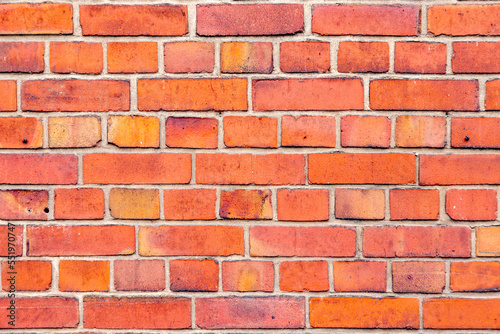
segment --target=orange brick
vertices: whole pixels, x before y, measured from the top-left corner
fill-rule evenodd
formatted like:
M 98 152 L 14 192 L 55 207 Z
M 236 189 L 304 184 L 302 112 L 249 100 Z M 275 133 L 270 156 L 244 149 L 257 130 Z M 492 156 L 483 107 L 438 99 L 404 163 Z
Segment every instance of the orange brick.
M 477 291 L 481 292 L 490 291 L 498 291 L 500 288 L 500 262 L 452 262 L 450 269 L 450 277 L 451 283 L 450 287 L 452 291 Z
M 0 59 L 3 59 L 0 63 L 0 72 L 12 72 L 35 73 L 40 73 L 44 71 L 44 43 L 38 42 L 30 42 L 26 43 L 20 42 L 0 42 Z
M 421 116 L 414 116 L 406 115 L 404 116 L 398 116 L 396 120 L 395 135 L 395 143 L 397 147 L 424 147 L 443 148 L 446 143 L 446 119 L 443 117 Z
M 165 264 L 163 260 L 116 260 L 114 263 L 114 285 L 116 290 L 121 291 L 160 291 L 165 289 Z
M 137 84 L 138 88 L 138 106 L 139 110 L 150 111 L 155 110 L 182 111 L 199 110 L 197 111 L 214 110 L 222 111 L 243 110 L 247 110 L 247 80 L 242 78 L 222 78 L 212 79 L 203 78 L 201 79 L 139 79 Z
M 455 42 L 453 45 L 452 68 L 454 73 L 500 73 L 500 63 L 494 60 L 500 52 L 500 43 L 488 42 Z M 500 16 L 500 11 L 498 11 L 498 12 Z
M 43 128 L 41 119 L 32 117 L 2 117 L 0 120 L 0 148 L 41 148 L 43 144 Z
M 5 3 L 0 5 L 0 21 L 2 24 L 0 27 L 0 34 L 4 35 L 33 34 L 69 34 L 73 33 L 73 18 L 72 5 L 69 3 Z
M 170 220 L 212 220 L 216 219 L 215 208 L 216 210 L 216 199 L 217 197 L 215 189 L 164 189 L 164 203 L 165 219 Z
M 198 5 L 196 14 L 197 22 L 197 34 L 204 36 L 235 36 L 258 35 L 287 35 L 302 32 L 303 28 L 303 7 L 299 4 L 251 4 L 247 5 L 233 4 L 220 4 L 216 5 Z
M 184 35 L 188 32 L 187 11 L 187 7 L 183 5 L 82 5 L 80 8 L 80 21 L 83 35 L 124 36 L 179 36 Z
M 344 147 L 376 147 L 387 148 L 390 146 L 391 130 L 391 121 L 388 117 L 370 116 L 356 116 L 352 115 L 348 116 L 342 117 L 341 122 L 341 145 Z
M 72 148 L 95 147 L 101 140 L 101 123 L 99 117 L 49 117 L 48 127 L 49 147 L 54 148 Z
M 218 148 L 218 120 L 214 118 L 177 117 L 168 117 L 166 121 L 166 145 L 169 147 L 196 148 Z
M 10 261 L 2 261 L 1 267 L 2 271 L 2 290 L 7 291 L 11 290 L 18 291 L 44 291 L 50 289 L 52 281 L 52 266 L 50 261 L 15 261 L 15 264 L 9 264 Z M 16 272 L 14 281 L 9 281 L 12 272 Z
M 385 219 L 385 194 L 383 189 L 351 189 L 337 188 L 335 191 L 335 217 L 342 219 Z
M 272 43 L 256 42 L 257 43 L 239 42 L 228 42 L 226 43 L 221 43 L 221 72 L 226 73 L 271 73 L 273 69 L 273 50 Z
M 387 72 L 389 69 L 389 47 L 388 43 L 382 42 L 355 42 L 343 41 L 339 43 L 339 48 L 337 58 L 337 67 L 339 72 L 347 73 L 360 72 L 372 72 L 376 73 Z
M 300 110 L 361 110 L 364 108 L 363 101 L 363 86 L 360 79 L 348 79 L 317 78 L 313 79 L 289 79 L 253 80 L 252 84 L 253 104 L 253 108 L 258 111 L 275 110 L 295 111 Z
M 402 293 L 442 293 L 445 286 L 445 266 L 444 262 L 434 261 L 411 261 L 403 262 L 399 261 L 392 263 L 392 274 L 393 292 Z
M 451 147 L 470 148 L 500 148 L 500 134 L 498 130 L 500 127 L 500 118 L 488 117 L 453 117 L 451 120 Z
M 282 72 L 300 73 L 301 72 L 314 72 L 319 73 L 328 72 L 330 69 L 330 44 L 326 42 L 282 42 L 280 45 L 280 67 Z
M 50 68 L 51 72 L 58 73 L 95 74 L 100 74 L 103 69 L 103 48 L 101 43 L 68 42 L 50 42 Z
M 395 42 L 395 48 L 394 71 L 397 73 L 433 74 L 445 74 L 447 61 L 447 49 L 446 44 L 440 43 L 412 42 Z
M 158 59 L 157 42 L 109 42 L 107 45 L 107 69 L 108 73 L 154 73 L 158 72 Z M 154 21 L 157 22 L 158 18 Z
M 286 261 L 280 263 L 279 272 L 280 270 L 280 291 L 328 291 L 329 287 L 328 264 L 326 261 Z
M 48 203 L 49 198 L 48 191 L 44 190 L 0 190 L 0 219 L 11 220 L 47 220 L 47 213 L 49 212 Z
M 102 189 L 90 188 L 81 188 L 67 189 L 59 188 L 61 189 L 55 189 L 54 210 L 54 217 L 57 219 L 102 219 L 104 216 L 104 193 Z
M 367 5 L 317 5 L 313 7 L 312 32 L 324 35 L 354 35 L 417 36 L 419 33 L 420 6 L 398 5 L 387 5 L 383 6 Z
M 300 154 L 268 154 L 264 155 L 253 155 L 252 160 L 252 164 L 253 180 L 255 184 L 284 184 L 288 185 L 305 183 L 305 175 L 304 171 L 305 167 L 305 156 Z
M 24 81 L 21 88 L 22 108 L 25 111 L 126 111 L 130 109 L 130 90 L 128 81 L 108 80 L 36 80 L 32 81 Z
M 28 256 L 72 256 L 127 255 L 135 253 L 135 230 L 133 226 L 114 225 L 110 226 L 27 226 Z
M 152 227 L 148 226 L 140 227 L 139 232 L 139 253 L 143 256 L 161 256 L 174 255 L 197 256 L 226 256 L 235 254 L 244 255 L 244 249 L 243 228 L 232 226 L 197 226 L 158 226 Z M 164 241 L 169 239 L 169 243 Z
M 189 183 L 191 178 L 191 155 L 184 153 L 169 153 L 127 154 L 91 153 L 83 156 L 83 183 L 89 183 L 112 184 L 158 184 Z
M 440 205 L 439 190 L 435 189 L 390 189 L 390 210 L 391 220 L 435 220 L 439 219 L 439 209 Z
M 497 220 L 497 191 L 494 189 L 448 189 L 446 192 L 446 212 L 452 219 L 461 221 L 464 220 L 472 221 L 483 220 Z
M 277 118 L 246 116 L 227 116 L 223 118 L 224 130 L 224 142 L 227 147 L 248 147 L 271 148 L 277 148 Z
M 335 261 L 333 266 L 334 272 L 334 289 L 338 292 L 385 292 L 386 290 L 387 273 L 386 268 L 386 262 L 378 261 Z
M 109 207 L 111 216 L 117 219 L 160 219 L 160 207 L 159 190 L 155 189 L 136 189 L 114 188 L 110 190 L 109 197 Z
M 16 111 L 17 107 L 17 96 L 16 81 L 10 80 L 0 80 L 0 111 Z
M 219 266 L 217 261 L 211 260 L 172 260 L 169 262 L 170 276 L 170 287 L 171 291 L 217 291 L 218 289 Z
M 371 81 L 370 86 L 370 107 L 375 110 L 428 110 L 453 111 L 451 110 L 466 111 L 479 110 L 479 88 L 477 80 L 417 80 L 395 79 L 383 79 Z
M 477 256 L 500 256 L 500 226 L 489 226 L 487 227 L 478 227 L 477 231 L 476 240 L 477 238 L 476 252 Z
M 279 189 L 277 192 L 277 205 L 278 220 L 293 221 L 327 221 L 329 218 L 329 193 L 328 189 Z
M 15 256 L 22 256 L 23 252 L 23 227 L 16 225 L 12 226 L 12 225 L 5 224 L 0 226 L 0 233 L 6 237 L 4 238 L 0 238 L 0 256 L 5 257 L 14 255 Z M 11 245 L 8 245 L 10 241 Z
M 232 191 L 221 191 L 220 198 L 220 214 L 221 218 L 232 219 L 272 219 L 273 217 L 271 198 L 271 190 L 249 190 L 239 189 Z
M 110 281 L 110 261 L 73 261 L 61 260 L 59 264 L 59 291 L 109 291 Z
M 326 116 L 300 116 L 296 117 L 286 115 L 282 117 L 282 131 L 281 146 L 296 146 L 319 147 L 335 147 L 336 141 L 336 135 L 335 118 Z
M 486 82 L 486 92 L 485 109 L 488 110 L 500 110 L 500 80 L 491 80 Z
M 250 226 L 250 256 L 274 256 L 329 257 L 345 257 L 354 256 L 356 251 L 356 233 L 353 228 L 345 227 L 336 227 L 330 226 L 326 227 L 314 226 L 309 227 L 273 226 Z
M 237 291 L 241 292 L 258 291 L 272 292 L 274 287 L 274 267 L 273 262 L 269 261 L 224 261 L 222 264 L 222 285 L 223 291 Z
M 214 55 L 215 50 L 214 43 L 200 42 L 172 42 L 164 44 L 164 70 L 168 73 L 200 73 L 205 72 L 209 73 L 213 72 L 215 60 Z
M 427 13 L 427 27 L 429 33 L 435 35 L 467 36 L 468 35 L 499 35 L 500 29 L 497 23 L 500 15 L 500 5 L 458 5 L 437 5 L 429 7 Z
M 158 118 L 154 117 L 132 116 L 112 116 L 108 118 L 108 142 L 120 147 L 159 147 L 160 125 Z

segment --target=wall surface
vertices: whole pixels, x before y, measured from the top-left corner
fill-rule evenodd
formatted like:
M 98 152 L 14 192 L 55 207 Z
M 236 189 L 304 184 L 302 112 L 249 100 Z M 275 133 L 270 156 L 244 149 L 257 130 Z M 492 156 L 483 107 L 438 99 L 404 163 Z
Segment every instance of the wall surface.
M 62 1 L 39 3 L 0 1 L 0 248 L 1 264 L 0 329 L 13 333 L 239 333 L 387 333 L 456 333 L 490 333 L 500 328 L 500 228 L 498 212 L 500 170 L 500 2 L 440 0 L 289 1 L 131 0 Z

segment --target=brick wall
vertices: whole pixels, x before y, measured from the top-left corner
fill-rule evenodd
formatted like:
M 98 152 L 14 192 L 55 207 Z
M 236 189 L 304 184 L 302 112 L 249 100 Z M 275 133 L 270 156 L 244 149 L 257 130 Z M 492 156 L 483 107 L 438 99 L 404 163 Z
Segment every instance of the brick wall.
M 481 333 L 500 328 L 500 225 L 498 221 L 498 187 L 500 179 L 500 4 L 493 1 L 311 1 L 171 1 L 85 1 L 42 3 L 5 1 L 0 6 L 0 251 L 1 260 L 0 327 L 30 333 L 111 333 L 120 332 L 257 333 L 325 333 L 331 327 L 358 334 L 376 328 L 427 333 L 459 329 Z M 12 302 L 16 304 L 14 320 L 9 317 Z M 8 293 L 14 281 L 15 299 Z M 18 256 L 9 264 L 7 255 Z

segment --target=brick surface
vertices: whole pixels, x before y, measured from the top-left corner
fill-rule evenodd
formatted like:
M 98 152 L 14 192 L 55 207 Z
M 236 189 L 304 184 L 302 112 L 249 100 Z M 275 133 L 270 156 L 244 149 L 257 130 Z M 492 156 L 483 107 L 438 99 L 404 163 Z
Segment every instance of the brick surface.
M 292 190 L 288 189 L 279 189 L 277 192 L 277 204 L 278 220 L 291 221 L 324 221 L 329 219 L 329 191 L 325 189 L 310 190 L 304 189 L 296 189 Z
M 35 73 L 43 72 L 44 68 L 44 44 L 37 42 L 24 43 L 20 42 L 2 42 L 0 45 L 0 59 L 2 60 L 0 63 L 0 72 L 12 72 Z
M 337 188 L 335 191 L 335 217 L 342 219 L 384 219 L 385 215 L 385 195 L 383 189 L 357 189 Z
M 5 3 L 0 5 L 0 20 L 2 24 L 0 27 L 0 34 L 4 35 L 47 34 L 69 34 L 73 33 L 73 12 L 71 4 L 67 3 Z
M 54 148 L 80 148 L 97 146 L 101 139 L 101 123 L 100 118 L 96 117 L 50 117 L 48 123 L 48 131 L 49 147 Z
M 0 219 L 7 220 L 47 220 L 49 210 L 48 206 L 49 196 L 48 191 L 44 190 L 4 190 L 0 192 Z
M 445 44 L 441 43 L 411 42 L 395 42 L 395 51 L 394 68 L 395 72 L 400 73 L 438 74 L 442 74 L 446 73 L 447 55 L 446 56 L 447 48 Z
M 456 6 L 444 5 L 436 5 L 429 7 L 428 12 L 427 26 L 429 32 L 434 35 L 466 36 L 471 35 L 498 35 L 500 32 L 500 28 L 496 22 L 500 14 L 500 5 L 460 5 Z
M 273 262 L 269 261 L 226 261 L 222 263 L 222 287 L 223 291 L 238 291 L 242 292 L 255 291 L 261 291 L 272 292 L 274 285 L 274 267 Z
M 280 291 L 328 291 L 329 287 L 328 264 L 326 261 L 286 261 L 281 263 L 279 267 L 280 277 Z
M 273 68 L 273 47 L 271 43 L 258 43 L 236 42 L 231 42 L 229 43 L 221 43 L 220 50 L 221 72 L 226 73 L 271 73 Z
M 164 44 L 164 70 L 168 73 L 195 73 L 212 72 L 214 68 L 214 52 L 215 48 L 213 43 L 199 42 L 170 42 Z
M 392 269 L 393 291 L 399 293 L 442 293 L 445 286 L 445 266 L 444 262 L 432 261 L 398 261 L 392 263 Z
M 110 265 L 109 261 L 68 261 L 64 260 L 59 262 L 59 282 L 58 286 L 60 291 L 109 291 L 110 281 Z
M 102 219 L 104 216 L 104 193 L 102 189 L 92 188 L 76 188 L 68 189 L 61 188 L 55 189 L 54 208 L 54 217 L 57 219 Z
M 114 286 L 117 291 L 160 291 L 165 289 L 165 262 L 161 260 L 116 260 L 114 263 Z
M 103 49 L 102 44 L 98 43 L 72 42 L 50 42 L 50 68 L 51 72 L 69 74 L 67 73 L 86 74 L 98 74 L 102 72 L 103 68 Z
M 170 278 L 170 291 L 217 291 L 218 287 L 219 265 L 217 261 L 209 260 L 173 260 L 169 262 Z
M 344 292 L 386 292 L 386 263 L 378 261 L 335 261 L 333 266 L 334 274 L 334 287 L 335 291 Z
M 280 44 L 280 67 L 282 72 L 299 73 L 319 73 L 328 72 L 330 69 L 330 44 L 323 42 L 284 42 Z
M 350 42 L 344 41 L 339 43 L 339 48 L 337 58 L 337 65 L 338 71 L 343 73 L 364 72 L 382 73 L 389 71 L 389 46 L 387 43 L 377 42 Z

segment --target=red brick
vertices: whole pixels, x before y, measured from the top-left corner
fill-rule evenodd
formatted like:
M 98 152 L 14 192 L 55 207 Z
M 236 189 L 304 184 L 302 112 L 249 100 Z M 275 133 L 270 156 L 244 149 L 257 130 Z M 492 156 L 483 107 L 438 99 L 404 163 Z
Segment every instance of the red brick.
M 227 116 L 223 118 L 224 130 L 224 142 L 227 147 L 248 147 L 271 148 L 277 148 L 277 127 L 278 123 L 276 118 L 247 116 Z
M 272 43 L 262 42 L 251 43 L 245 42 L 227 42 L 225 43 L 221 43 L 221 72 L 226 73 L 271 73 L 273 69 L 273 48 Z
M 0 238 L 0 256 L 5 257 L 14 255 L 15 256 L 22 256 L 23 252 L 23 227 L 11 223 L 11 224 L 0 225 L 0 235 L 6 236 L 4 238 Z M 8 245 L 10 241 L 11 245 Z M 11 238 L 11 241 L 8 239 Z
M 477 241 L 476 252 L 477 256 L 500 256 L 500 226 L 490 226 L 486 227 L 478 227 L 476 237 Z
M 14 290 L 19 291 L 44 291 L 50 289 L 52 281 L 52 266 L 50 261 L 15 261 L 15 265 L 7 263 L 13 261 L 2 261 L 1 267 L 2 271 L 2 288 L 5 292 L 11 290 L 11 281 L 7 280 L 13 275 L 10 274 L 15 273 Z
M 273 226 L 250 226 L 250 256 L 272 256 L 331 257 L 347 257 L 354 256 L 356 252 L 356 233 L 353 228 L 328 226 L 328 227 L 313 226 L 309 227 Z
M 464 154 L 462 155 L 420 155 L 420 161 L 419 182 L 421 185 L 472 184 L 500 184 L 500 156 L 484 154 Z
M 388 117 L 374 116 L 362 116 L 350 115 L 341 118 L 341 145 L 344 147 L 376 147 L 387 148 L 390 146 L 391 132 L 391 121 Z
M 387 273 L 386 266 L 386 262 L 378 261 L 335 261 L 333 265 L 334 281 L 334 288 L 336 292 L 385 292 L 386 290 Z
M 214 43 L 202 42 L 172 42 L 164 44 L 164 70 L 168 73 L 200 73 L 205 72 L 209 73 L 213 72 L 215 60 L 214 55 L 215 50 Z
M 146 226 L 139 228 L 139 253 L 143 256 L 163 256 L 174 255 L 197 256 L 227 256 L 235 254 L 244 255 L 244 249 L 243 228 L 234 226 L 197 226 L 156 226 L 154 227 Z
M 450 111 L 454 110 L 463 111 L 479 110 L 479 88 L 477 80 L 426 80 L 386 79 L 370 81 L 370 107 L 375 110 L 438 110 Z
M 47 220 L 47 213 L 49 212 L 48 205 L 49 196 L 47 190 L 0 190 L 0 219 L 5 220 Z
M 293 221 L 327 221 L 329 218 L 329 193 L 328 189 L 279 189 L 277 192 L 277 205 L 278 220 Z
M 32 117 L 2 117 L 0 120 L 0 148 L 41 148 L 43 144 L 43 128 L 41 119 Z
M 142 189 L 112 188 L 109 193 L 109 209 L 112 217 L 118 219 L 139 219 L 143 220 L 148 219 L 160 219 L 160 206 L 159 189 Z
M 395 48 L 394 71 L 397 73 L 433 74 L 445 74 L 447 61 L 447 49 L 446 44 L 440 43 L 412 42 L 395 42 Z
M 9 184 L 76 184 L 78 177 L 78 159 L 76 155 L 50 154 L 0 154 L 0 183 Z
M 228 36 L 265 35 L 287 35 L 302 32 L 303 28 L 303 7 L 299 4 L 253 4 L 249 5 L 221 4 L 219 5 L 198 5 L 196 14 L 197 22 L 197 34 L 204 36 Z
M 500 118 L 486 117 L 453 117 L 451 120 L 451 147 L 470 148 L 500 148 L 500 134 L 498 130 L 500 127 Z
M 179 111 L 188 111 L 195 110 L 199 111 L 212 110 L 222 111 L 247 110 L 247 80 L 242 78 L 227 78 L 223 79 L 219 78 L 215 79 L 201 78 L 203 79 L 138 79 L 138 106 L 139 110 L 149 111 L 154 110 Z
M 496 220 L 497 216 L 497 191 L 494 189 L 448 189 L 446 192 L 446 211 L 451 219 L 461 221 L 466 220 L 470 221 L 485 220 Z
M 110 281 L 110 261 L 70 261 L 62 260 L 59 264 L 59 291 L 109 291 Z
M 25 111 L 127 111 L 130 107 L 130 93 L 128 81 L 108 80 L 37 80 L 33 81 L 24 81 L 21 88 L 22 108 Z
M 102 189 L 90 188 L 80 188 L 66 189 L 61 188 L 55 189 L 54 210 L 54 217 L 57 219 L 102 219 L 104 216 L 104 193 Z
M 216 199 L 217 197 L 215 189 L 164 189 L 164 205 L 165 219 L 170 220 L 212 220 L 216 219 Z
M 385 219 L 385 194 L 383 189 L 351 189 L 337 188 L 335 191 L 335 217 L 342 219 Z
M 363 239 L 363 255 L 366 257 L 470 257 L 471 249 L 471 232 L 469 227 L 449 226 L 374 226 L 364 228 Z
M 288 185 L 305 183 L 305 175 L 304 171 L 305 167 L 305 156 L 298 154 L 268 154 L 264 155 L 252 155 L 252 164 L 253 182 L 256 184 L 284 184 Z
M 157 42 L 109 42 L 107 45 L 107 69 L 108 73 L 154 73 L 158 72 L 158 59 Z
M 451 283 L 450 287 L 452 291 L 477 291 L 481 292 L 490 291 L 498 291 L 500 288 L 500 262 L 451 262 L 450 275 Z
M 84 297 L 83 302 L 83 324 L 84 328 L 114 329 L 182 329 L 191 328 L 191 304 L 190 299 L 186 298 L 148 297 L 129 297 L 125 298 L 107 297 L 102 298 L 96 297 Z
M 420 17 L 420 6 L 415 6 L 387 5 L 383 6 L 367 5 L 317 5 L 313 7 L 312 32 L 324 35 L 350 35 L 417 36 L 419 33 Z
M 28 256 L 90 256 L 113 255 L 127 255 L 135 253 L 135 230 L 133 226 L 115 225 L 110 226 L 27 226 L 27 242 L 28 246 L 27 253 Z
M 217 261 L 211 260 L 172 260 L 169 262 L 170 276 L 170 291 L 217 291 L 218 289 L 219 266 Z
M 500 64 L 493 59 L 500 53 L 500 43 L 488 42 L 455 42 L 453 45 L 452 68 L 454 73 L 500 73 Z M 499 18 L 500 16 L 500 10 L 499 13 Z
M 65 328 L 76 328 L 79 322 L 78 300 L 75 298 L 49 297 L 41 298 L 21 298 L 16 296 L 15 302 L 16 312 L 16 316 L 15 325 L 16 329 L 43 328 L 52 328 L 56 329 Z M 3 319 L 9 319 L 10 312 L 7 308 L 11 303 L 12 298 L 0 298 L 0 317 Z M 12 329 L 12 325 L 8 324 L 7 320 L 0 321 L 0 328 L 8 329 Z
M 500 5 L 437 5 L 429 7 L 427 13 L 427 27 L 429 33 L 435 35 L 467 36 L 468 35 L 500 35 L 500 27 L 497 23 L 500 16 Z
M 413 261 L 401 262 L 392 262 L 392 274 L 393 292 L 400 293 L 442 293 L 445 286 L 445 266 L 444 262 L 434 261 Z
M 165 289 L 165 264 L 163 260 L 116 260 L 114 263 L 114 285 L 116 290 L 121 291 L 160 291 Z
M 364 72 L 382 73 L 389 71 L 389 47 L 388 43 L 382 42 L 357 42 L 343 41 L 339 43 L 339 48 L 337 58 L 337 65 L 338 71 L 343 73 Z
M 422 116 L 404 115 L 406 116 L 398 116 L 396 120 L 395 135 L 395 143 L 397 147 L 424 147 L 443 148 L 446 143 L 446 120 L 444 117 Z
M 80 8 L 80 21 L 83 35 L 126 36 L 179 36 L 184 35 L 188 32 L 187 11 L 187 7 L 183 5 L 82 5 Z
M 0 21 L 2 24 L 0 27 L 0 34 L 5 35 L 34 34 L 69 34 L 73 33 L 72 6 L 70 3 L 13 3 L 7 4 L 0 4 Z
M 259 291 L 272 292 L 274 287 L 274 267 L 273 262 L 269 261 L 226 261 L 222 263 L 222 287 L 223 291 L 238 291 L 242 292 L 255 291 Z
M 500 110 L 500 80 L 491 80 L 486 82 L 486 92 L 485 109 L 488 110 Z
M 435 220 L 439 219 L 439 208 L 440 206 L 439 189 L 390 189 L 390 210 L 391 220 Z
M 50 68 L 51 72 L 58 73 L 95 74 L 100 74 L 103 69 L 103 48 L 101 43 L 68 42 L 50 42 Z
M 336 133 L 335 118 L 326 116 L 300 116 L 296 117 L 286 115 L 282 117 L 282 131 L 281 146 L 295 146 L 318 147 L 335 147 L 336 141 Z
M 186 153 L 171 153 L 127 154 L 91 153 L 83 156 L 83 182 L 88 183 L 111 184 L 158 184 L 189 183 L 191 178 L 191 155 Z
M 91 117 L 86 116 L 82 117 L 49 117 L 48 126 L 48 139 L 50 148 L 71 148 L 94 147 L 98 145 L 101 140 L 101 123 L 99 117 Z
M 12 72 L 35 73 L 40 73 L 44 71 L 44 44 L 40 42 L 30 42 L 26 43 L 20 42 L 0 42 L 0 72 Z
M 333 328 L 388 328 L 417 329 L 419 326 L 419 302 L 417 298 L 362 298 L 356 297 L 344 298 L 330 297 L 316 298 L 310 298 L 310 322 L 312 327 Z
M 157 117 L 131 116 L 110 116 L 108 119 L 108 142 L 119 147 L 159 147 L 160 141 L 160 123 Z
M 411 184 L 416 182 L 416 160 L 414 154 L 373 153 L 318 153 L 308 155 L 309 182 L 319 184 Z
M 0 111 L 16 111 L 17 107 L 17 96 L 16 81 L 10 80 L 0 80 Z
M 324 261 L 286 261 L 280 263 L 279 272 L 280 270 L 280 291 L 328 291 L 329 287 L 328 262 Z
M 168 117 L 166 121 L 166 145 L 169 147 L 196 148 L 218 148 L 218 120 L 214 118 L 177 117 Z
M 436 298 L 432 299 L 424 299 L 423 304 L 423 328 L 444 329 L 500 329 L 500 318 L 497 316 L 500 311 L 500 299 L 496 298 L 486 299 L 454 298 Z
M 280 45 L 280 67 L 282 72 L 289 72 L 293 73 L 310 72 L 321 73 L 330 71 L 330 44 L 326 42 L 282 42 Z
M 274 328 L 278 329 L 289 328 L 305 328 L 305 302 L 304 297 L 277 296 L 271 297 L 228 297 L 198 298 L 195 300 L 196 314 L 196 325 L 200 328 L 204 329 L 261 328 L 269 329 Z
M 258 111 L 275 110 L 295 111 L 300 110 L 361 110 L 364 108 L 363 99 L 363 86 L 360 79 L 328 78 L 318 78 L 314 79 L 289 79 L 253 80 L 253 108 Z
M 254 190 L 238 189 L 233 191 L 221 191 L 220 198 L 220 214 L 221 218 L 232 219 L 252 219 L 257 220 L 268 219 L 272 219 L 273 215 L 271 199 L 272 194 L 270 190 Z

